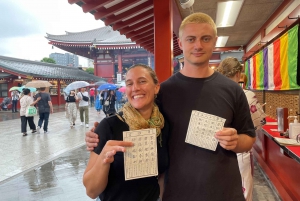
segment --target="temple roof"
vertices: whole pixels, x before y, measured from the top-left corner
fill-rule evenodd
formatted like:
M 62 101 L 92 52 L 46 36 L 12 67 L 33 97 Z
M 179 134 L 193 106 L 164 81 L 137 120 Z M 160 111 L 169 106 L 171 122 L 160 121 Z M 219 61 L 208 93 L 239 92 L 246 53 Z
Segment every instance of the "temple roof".
M 118 31 L 114 31 L 110 26 L 106 26 L 100 28 L 82 32 L 66 32 L 66 34 L 62 35 L 57 35 L 47 34 L 46 38 L 51 41 L 61 42 L 68 43 L 90 43 L 94 45 L 98 45 L 119 44 L 117 45 L 124 44 L 130 44 L 134 45 L 136 44 L 130 40 L 132 39 L 127 39 L 125 35 L 121 35 Z
M 14 58 L 2 56 L 0 56 L 0 68 L 3 68 L 5 70 L 17 73 L 17 74 L 33 76 L 34 77 L 47 78 L 67 79 L 78 80 L 93 81 L 97 81 L 102 80 L 102 79 L 96 76 L 90 74 L 78 68 L 74 67 L 70 67 L 53 64 L 35 61 Z

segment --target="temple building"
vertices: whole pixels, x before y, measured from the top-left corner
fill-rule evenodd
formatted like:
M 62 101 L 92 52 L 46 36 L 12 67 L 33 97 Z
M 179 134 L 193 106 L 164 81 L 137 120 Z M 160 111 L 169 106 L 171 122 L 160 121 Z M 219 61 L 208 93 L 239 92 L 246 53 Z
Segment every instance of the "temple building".
M 65 104 L 63 93 L 63 89 L 69 84 L 74 81 L 80 81 L 78 80 L 86 81 L 90 83 L 93 83 L 102 79 L 90 74 L 78 68 L 73 67 L 69 67 L 55 64 L 33 61 L 15 58 L 10 57 L 0 56 L 0 104 L 4 97 L 10 97 L 9 89 L 14 86 L 20 86 L 25 85 L 29 82 L 35 80 L 46 80 L 50 82 L 53 86 L 50 87 L 49 92 L 51 96 L 52 103 L 55 105 L 60 105 Z
M 118 31 L 114 31 L 110 26 L 106 26 L 92 30 L 77 33 L 67 32 L 63 35 L 57 35 L 47 34 L 46 38 L 49 40 L 49 43 L 58 48 L 74 54 L 82 56 L 94 60 L 94 75 L 108 80 L 108 82 L 113 82 L 120 81 L 121 77 L 131 65 L 138 63 L 146 64 L 154 68 L 154 58 L 153 54 L 142 48 L 134 42 L 129 39 L 127 39 L 125 35 L 121 35 Z

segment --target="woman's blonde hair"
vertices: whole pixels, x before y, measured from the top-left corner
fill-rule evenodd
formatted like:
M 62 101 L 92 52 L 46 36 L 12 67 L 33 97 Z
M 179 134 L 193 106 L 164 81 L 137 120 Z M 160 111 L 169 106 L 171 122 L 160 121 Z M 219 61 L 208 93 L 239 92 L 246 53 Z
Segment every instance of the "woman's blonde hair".
M 219 65 L 217 69 L 217 71 L 229 78 L 231 78 L 237 74 L 235 73 L 242 72 L 243 68 L 243 66 L 236 58 L 232 57 L 227 57 L 229 58 L 224 59 Z
M 213 20 L 209 15 L 203 13 L 197 12 L 199 13 L 194 13 L 186 17 L 182 22 L 179 29 L 179 38 L 183 37 L 182 36 L 182 33 L 184 28 L 187 24 L 196 23 L 198 24 L 203 23 L 207 23 L 211 25 L 214 31 L 215 36 L 217 36 L 217 30 L 216 25 Z

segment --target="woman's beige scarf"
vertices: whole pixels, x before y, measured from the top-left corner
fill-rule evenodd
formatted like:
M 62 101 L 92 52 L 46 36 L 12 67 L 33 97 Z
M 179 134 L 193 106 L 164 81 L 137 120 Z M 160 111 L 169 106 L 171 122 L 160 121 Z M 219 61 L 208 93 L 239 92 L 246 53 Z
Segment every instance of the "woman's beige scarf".
M 131 130 L 135 130 L 151 128 L 156 128 L 157 138 L 159 135 L 160 139 L 159 140 L 160 146 L 162 146 L 161 142 L 162 142 L 161 130 L 164 126 L 164 118 L 162 114 L 160 112 L 157 105 L 155 104 L 154 104 L 152 112 L 150 119 L 146 120 L 142 117 L 140 113 L 133 107 L 131 105 L 128 101 L 120 111 L 124 112 L 121 118 L 117 113 L 118 118 L 123 121 L 125 120 L 125 122 L 129 125 L 129 129 Z

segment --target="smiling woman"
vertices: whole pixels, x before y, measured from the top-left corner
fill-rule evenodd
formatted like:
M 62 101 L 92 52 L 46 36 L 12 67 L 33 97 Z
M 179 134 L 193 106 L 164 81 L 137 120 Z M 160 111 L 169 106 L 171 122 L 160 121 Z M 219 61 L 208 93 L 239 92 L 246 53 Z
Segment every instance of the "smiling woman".
M 101 140 L 98 145 L 90 155 L 90 159 L 84 174 L 83 181 L 86 188 L 87 195 L 93 198 L 100 197 L 101 201 L 120 200 L 125 200 L 138 201 L 143 200 L 156 201 L 163 192 L 164 172 L 168 165 L 167 141 L 169 129 L 168 125 L 165 121 L 157 106 L 154 102 L 155 97 L 159 90 L 160 86 L 155 73 L 150 67 L 143 64 L 137 64 L 128 69 L 126 76 L 126 93 L 128 100 L 120 112 L 115 115 L 106 118 L 102 120 L 95 130 Z M 123 141 L 123 131 L 146 129 L 149 128 L 156 128 L 157 142 L 158 177 L 152 176 L 126 181 L 124 179 L 124 155 L 117 152 L 125 152 L 126 147 L 136 146 L 131 142 Z M 146 151 L 147 147 L 147 142 L 142 148 L 138 150 L 138 155 L 144 155 L 144 147 Z

